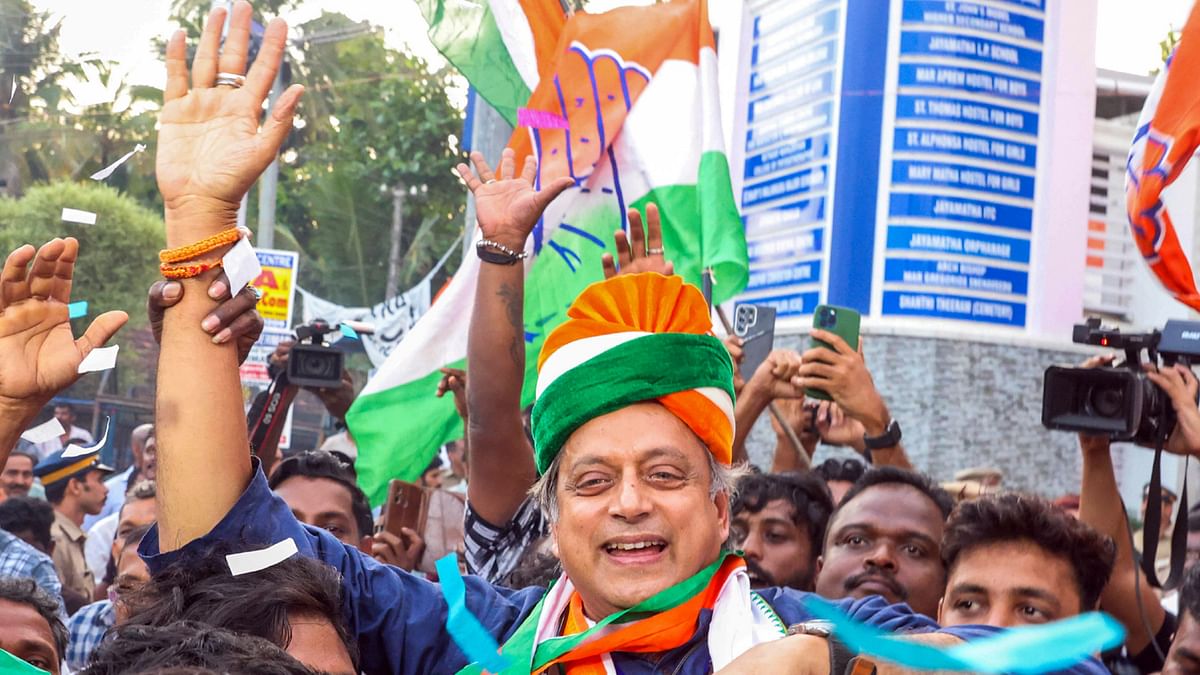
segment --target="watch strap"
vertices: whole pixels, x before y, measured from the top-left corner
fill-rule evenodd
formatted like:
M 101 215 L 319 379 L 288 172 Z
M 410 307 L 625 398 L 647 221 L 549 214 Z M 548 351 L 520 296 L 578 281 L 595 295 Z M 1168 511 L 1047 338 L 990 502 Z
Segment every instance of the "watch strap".
M 898 422 L 894 419 L 891 419 L 883 434 L 876 436 L 864 436 L 864 446 L 867 451 L 889 448 L 899 444 L 902 438 L 902 431 Z

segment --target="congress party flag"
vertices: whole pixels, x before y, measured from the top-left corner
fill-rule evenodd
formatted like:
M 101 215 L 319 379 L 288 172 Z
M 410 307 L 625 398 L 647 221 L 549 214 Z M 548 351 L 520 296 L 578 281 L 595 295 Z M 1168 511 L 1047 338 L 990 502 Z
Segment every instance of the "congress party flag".
M 1195 85 L 1200 72 L 1200 4 L 1193 7 L 1179 43 L 1157 78 L 1140 117 L 1126 168 L 1127 211 L 1133 237 L 1141 254 L 1158 280 L 1176 299 L 1194 309 L 1200 310 L 1200 296 L 1188 258 L 1179 240 L 1171 217 L 1162 199 L 1162 191 L 1177 179 L 1200 145 L 1200 90 Z
M 518 125 L 508 145 L 516 150 L 518 167 L 530 153 L 538 159 L 538 184 L 569 175 L 576 183 L 549 207 L 527 243 L 525 311 L 526 367 L 524 403 L 532 403 L 538 353 L 545 335 L 565 318 L 565 309 L 585 286 L 602 278 L 601 254 L 612 251 L 612 232 L 626 226 L 626 208 L 658 204 L 667 256 L 684 279 L 699 286 L 703 269 L 713 269 L 715 301 L 722 302 L 741 292 L 747 281 L 747 255 L 743 226 L 735 205 L 721 132 L 714 41 L 704 0 L 684 0 L 644 7 L 624 7 L 601 14 L 577 13 L 566 19 L 550 10 L 559 0 L 494 0 L 484 3 L 496 29 L 469 47 L 439 43 L 437 35 L 471 36 L 446 29 L 454 3 L 429 1 L 441 9 L 427 15 L 436 44 L 482 93 L 490 72 L 479 64 L 512 62 L 510 101 L 525 96 L 512 118 Z M 370 381 L 346 418 L 360 451 L 358 462 L 360 482 L 374 504 L 384 500 L 390 478 L 416 479 L 442 443 L 461 436 L 462 430 L 450 400 L 433 397 L 442 366 L 465 367 L 468 330 L 480 261 L 470 254 L 447 288 Z

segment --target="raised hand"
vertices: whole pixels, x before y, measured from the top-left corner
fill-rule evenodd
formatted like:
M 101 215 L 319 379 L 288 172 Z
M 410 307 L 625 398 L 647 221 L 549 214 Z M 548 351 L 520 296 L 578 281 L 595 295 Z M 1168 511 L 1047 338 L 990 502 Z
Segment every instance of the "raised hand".
M 559 178 L 540 190 L 535 190 L 536 160 L 531 156 L 527 157 L 520 176 L 515 176 L 515 153 L 507 147 L 502 154 L 498 178 L 480 152 L 472 152 L 470 157 L 475 167 L 475 173 L 464 163 L 457 164 L 456 171 L 476 198 L 476 215 L 483 237 L 517 251 L 523 250 L 526 240 L 547 206 L 566 189 L 575 183 L 568 177 Z
M 668 276 L 674 273 L 673 263 L 666 260 L 663 244 L 660 214 L 656 205 L 652 203 L 646 206 L 646 230 L 643 235 L 641 214 L 633 207 L 626 212 L 629 222 L 629 236 L 622 230 L 614 232 L 614 240 L 617 252 L 617 259 L 607 252 L 601 257 L 605 279 L 611 278 L 619 274 L 634 274 L 642 272 L 655 272 Z
M 200 40 L 191 71 L 190 90 L 184 31 L 175 32 L 166 48 L 167 81 L 159 121 L 156 174 L 166 209 L 168 245 L 186 244 L 232 226 L 243 195 L 272 160 L 291 129 L 293 113 L 304 87 L 294 84 L 281 95 L 259 131 L 262 107 L 274 81 L 286 45 L 287 25 L 282 19 L 274 19 L 266 27 L 261 47 L 242 87 L 216 85 L 217 73 L 245 74 L 252 12 L 249 4 L 243 0 L 234 5 L 223 50 L 220 45 L 226 9 L 220 8 L 211 11 Z
M 467 375 L 465 370 L 452 368 L 441 368 L 440 371 L 443 376 L 439 382 L 436 393 L 436 398 L 441 398 L 448 392 L 452 394 L 456 410 L 460 418 L 465 422 L 469 419 L 466 389 Z
M 78 252 L 78 242 L 73 238 L 55 238 L 36 251 L 30 244 L 20 247 L 9 255 L 0 274 L 0 365 L 0 416 L 8 415 L 16 418 L 35 415 L 53 396 L 78 380 L 78 365 L 93 349 L 104 345 L 128 319 L 126 312 L 112 311 L 97 316 L 78 340 L 73 337 L 68 315 L 73 272 Z

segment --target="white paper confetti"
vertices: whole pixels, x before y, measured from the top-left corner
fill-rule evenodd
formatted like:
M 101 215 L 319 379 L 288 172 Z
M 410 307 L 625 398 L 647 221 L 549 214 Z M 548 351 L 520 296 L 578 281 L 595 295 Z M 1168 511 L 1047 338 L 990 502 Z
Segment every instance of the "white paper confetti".
M 37 444 L 42 443 L 63 435 L 66 432 L 57 418 L 52 417 L 48 421 L 27 430 L 21 436 L 21 438 L 31 443 Z
M 99 441 L 90 446 L 85 447 L 74 444 L 70 444 L 64 451 L 62 455 L 62 459 L 68 459 L 93 453 L 103 448 L 107 442 L 107 438 L 109 431 L 111 418 L 106 418 L 105 425 L 103 433 Z
M 14 74 L 12 81 L 9 102 L 11 104 L 15 97 L 15 93 L 17 88 L 17 79 Z
M 284 561 L 298 553 L 298 548 L 293 539 L 287 538 L 265 549 L 240 553 L 228 554 L 226 558 L 231 574 L 235 576 L 257 572 L 271 567 Z
M 93 212 L 63 207 L 61 219 L 67 222 L 72 222 L 89 225 L 95 225 L 98 216 Z
M 256 253 L 248 238 L 243 237 L 236 245 L 225 254 L 222 260 L 225 272 L 230 284 L 231 294 L 235 295 L 243 288 L 258 277 L 262 270 Z
M 101 371 L 110 369 L 114 367 L 119 349 L 119 345 L 114 345 L 107 347 L 93 349 L 81 362 L 77 372 L 81 374 L 91 372 Z
M 105 168 L 91 175 L 90 178 L 94 180 L 101 181 L 109 177 L 118 168 L 131 158 L 135 154 L 145 150 L 145 145 L 141 144 L 136 144 L 135 149 L 129 152 Z

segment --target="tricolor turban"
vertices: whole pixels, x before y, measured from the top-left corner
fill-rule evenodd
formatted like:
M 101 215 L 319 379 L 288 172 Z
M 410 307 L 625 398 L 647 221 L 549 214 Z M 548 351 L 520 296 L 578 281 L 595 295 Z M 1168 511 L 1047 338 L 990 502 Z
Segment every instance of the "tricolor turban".
M 656 401 L 684 422 L 707 446 L 716 459 L 725 465 L 731 462 L 734 422 L 732 361 L 722 342 L 711 334 L 710 312 L 700 292 L 677 276 L 643 273 L 616 277 L 587 287 L 568 309 L 568 319 L 547 337 L 538 361 L 537 400 L 531 417 L 538 474 L 545 473 L 569 436 L 588 421 L 638 402 Z

